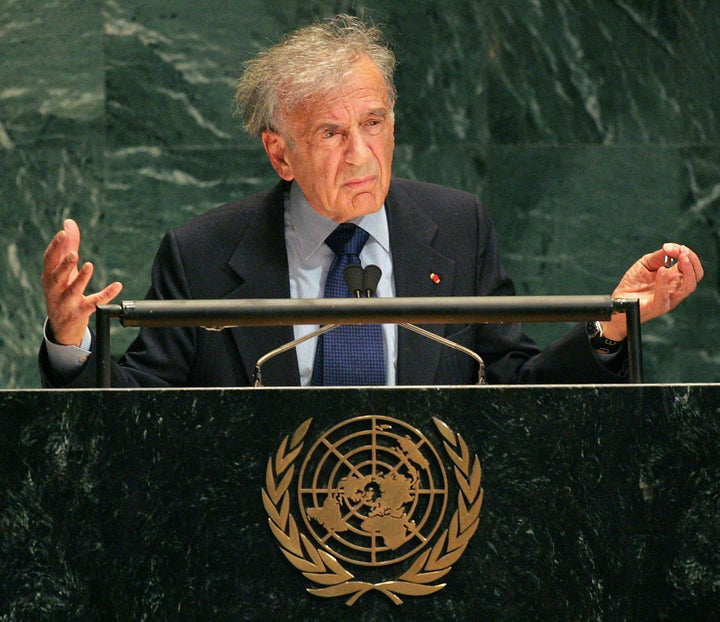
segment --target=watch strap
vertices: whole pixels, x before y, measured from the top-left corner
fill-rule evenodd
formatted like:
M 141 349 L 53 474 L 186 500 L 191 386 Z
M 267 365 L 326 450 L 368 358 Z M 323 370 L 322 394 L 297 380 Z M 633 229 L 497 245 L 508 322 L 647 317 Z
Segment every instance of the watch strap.
M 598 321 L 587 323 L 587 330 L 591 345 L 594 351 L 606 354 L 613 354 L 619 351 L 622 347 L 624 341 L 618 341 L 612 340 L 604 336 L 601 323 Z

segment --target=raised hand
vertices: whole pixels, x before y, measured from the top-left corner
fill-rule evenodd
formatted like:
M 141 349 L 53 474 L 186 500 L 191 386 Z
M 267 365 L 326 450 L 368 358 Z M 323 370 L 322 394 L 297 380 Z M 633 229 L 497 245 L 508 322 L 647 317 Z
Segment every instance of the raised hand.
M 695 290 L 699 281 L 703 278 L 704 271 L 697 254 L 686 246 L 674 243 L 665 243 L 662 248 L 647 254 L 634 263 L 622 278 L 612 294 L 613 298 L 639 299 L 641 322 L 648 321 L 672 310 Z M 609 339 L 622 340 L 626 335 L 625 319 L 621 316 L 615 316 L 612 321 L 603 323 L 603 332 Z M 668 268 L 667 257 L 675 262 Z
M 91 316 L 99 305 L 108 303 L 120 293 L 123 285 L 119 282 L 111 283 L 99 292 L 88 295 L 84 293 L 93 273 L 93 265 L 88 262 L 79 267 L 80 231 L 75 221 L 68 218 L 63 224 L 63 229 L 56 234 L 45 251 L 41 282 L 46 301 L 49 324 L 55 342 L 65 345 L 80 345 Z

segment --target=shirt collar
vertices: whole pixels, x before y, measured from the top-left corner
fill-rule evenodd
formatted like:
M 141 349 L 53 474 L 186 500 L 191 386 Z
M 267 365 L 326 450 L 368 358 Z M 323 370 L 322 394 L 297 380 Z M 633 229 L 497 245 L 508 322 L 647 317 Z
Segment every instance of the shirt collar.
M 293 181 L 289 195 L 289 199 L 286 203 L 286 215 L 289 219 L 289 224 L 294 228 L 302 255 L 306 260 L 313 255 L 321 246 L 330 233 L 337 227 L 337 223 L 321 215 L 311 207 L 298 184 Z M 378 211 L 354 219 L 350 221 L 367 231 L 381 246 L 385 251 L 389 253 L 389 234 L 385 207 L 384 203 Z

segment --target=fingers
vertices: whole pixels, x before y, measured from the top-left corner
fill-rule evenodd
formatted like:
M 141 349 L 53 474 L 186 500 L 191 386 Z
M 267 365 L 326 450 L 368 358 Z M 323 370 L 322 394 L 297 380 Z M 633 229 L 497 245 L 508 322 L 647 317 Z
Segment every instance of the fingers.
M 85 290 L 89 284 L 94 272 L 94 267 L 92 263 L 86 262 L 79 270 L 74 278 L 68 281 L 67 285 L 61 295 L 66 299 L 80 298 L 83 297 Z
M 77 259 L 70 255 L 50 274 L 43 284 L 48 316 L 52 319 L 59 316 L 75 315 L 82 308 L 84 300 L 84 291 L 93 275 L 93 265 L 87 262 L 79 271 L 75 270 Z M 67 275 L 72 268 L 76 273 L 76 277 L 69 281 Z
M 666 266 L 666 259 L 667 257 L 677 260 L 677 270 L 685 276 L 690 278 L 696 283 L 700 281 L 704 275 L 704 270 L 700 260 L 696 253 L 687 246 L 675 243 L 665 243 L 662 248 L 654 252 L 644 256 L 641 261 L 646 268 L 651 271 L 656 271 Z
M 43 260 L 42 286 L 45 296 L 48 316 L 50 324 L 58 343 L 77 345 L 80 341 L 91 316 L 99 304 L 106 304 L 121 292 L 123 286 L 118 282 L 112 283 L 99 292 L 86 296 L 85 292 L 93 275 L 94 267 L 88 262 L 79 266 L 80 231 L 74 219 L 67 219 L 63 224 L 63 228 L 55 235 L 46 249 Z
M 685 252 L 691 250 L 686 247 L 675 243 L 665 243 L 662 248 L 657 250 L 642 257 L 641 261 L 647 269 L 654 272 L 662 268 L 667 268 L 667 257 L 678 261 Z
M 704 271 L 698 255 L 686 246 L 674 243 L 666 243 L 661 250 L 668 256 L 678 260 L 670 269 L 659 269 L 656 273 L 655 304 L 659 306 L 662 312 L 673 309 L 696 290 L 698 282 L 704 277 Z
M 55 235 L 46 249 L 44 258 L 46 262 L 55 260 L 55 262 L 68 253 L 72 251 L 79 252 L 80 242 L 80 233 L 77 224 L 72 219 L 66 219 L 62 229 Z
M 78 264 L 79 258 L 76 252 L 72 252 L 67 254 L 57 266 L 48 272 L 43 273 L 42 283 L 45 296 L 49 303 L 54 299 L 65 297 L 69 294 L 77 296 L 82 294 L 87 286 L 93 274 L 93 268 L 92 264 L 87 263 L 78 270 Z
M 671 268 L 676 264 L 683 252 L 683 248 L 687 248 L 673 243 L 665 243 L 663 247 L 653 252 L 644 255 L 639 261 L 641 266 L 650 272 L 655 272 L 663 268 L 667 269 Z
M 106 304 L 118 295 L 122 289 L 122 284 L 118 282 L 112 283 L 99 292 L 86 296 L 82 294 L 93 274 L 93 265 L 87 262 L 78 273 L 78 277 L 65 291 L 53 298 L 48 298 L 48 319 L 57 343 L 69 345 L 79 345 L 91 316 L 95 311 L 98 305 Z
M 666 243 L 659 249 L 640 258 L 625 274 L 613 293 L 613 297 L 639 298 L 641 306 L 641 318 L 643 322 L 661 315 L 673 309 L 697 289 L 697 283 L 704 277 L 704 271 L 698 255 L 686 246 L 675 243 Z M 677 261 L 669 265 L 667 257 Z
M 64 223 L 63 229 L 55 235 L 46 249 L 43 258 L 43 264 L 42 283 L 44 288 L 50 287 L 55 284 L 66 284 L 75 278 L 79 254 L 80 233 L 77 224 L 72 219 L 67 219 Z
M 687 247 L 681 246 L 681 253 L 678 259 L 679 270 L 686 276 L 693 276 L 695 283 L 699 282 L 704 276 L 704 270 L 697 254 Z
M 55 263 L 52 259 L 48 258 L 45 263 L 41 280 L 42 286 L 46 297 L 50 297 L 58 295 L 62 293 L 70 283 L 74 281 L 78 274 L 77 265 L 79 258 L 76 253 L 70 253 L 62 257 Z
M 80 231 L 76 222 L 71 219 L 66 219 L 63 224 L 63 230 L 66 234 L 66 252 L 74 251 L 79 253 L 80 243 Z
M 43 260 L 43 276 L 52 273 L 60 262 L 67 256 L 65 249 L 65 244 L 67 235 L 64 230 L 57 233 L 50 242 L 44 253 Z
M 93 310 L 99 305 L 103 305 L 108 303 L 114 299 L 122 290 L 123 286 L 121 282 L 114 282 L 107 286 L 101 291 L 86 297 L 86 301 L 92 305 Z
M 63 228 L 55 235 L 46 249 L 43 258 L 43 271 L 41 281 L 46 294 L 51 293 L 58 288 L 64 288 L 72 285 L 79 275 L 78 269 L 80 238 L 80 232 L 76 222 L 71 219 L 66 219 L 63 224 Z M 92 266 L 88 268 L 92 275 Z M 84 280 L 86 285 L 90 278 Z
M 698 283 L 704 276 L 704 270 L 700 260 L 696 253 L 686 246 L 673 243 L 666 243 L 662 250 L 670 257 L 677 259 L 676 270 L 683 276 L 683 288 L 689 292 L 694 291 Z
M 92 263 L 86 262 L 79 271 L 77 276 L 64 290 L 58 297 L 58 303 L 63 305 L 67 304 L 69 308 L 74 307 L 79 315 L 91 315 L 98 304 L 105 304 L 109 302 L 119 294 L 122 289 L 122 284 L 119 282 L 112 283 L 99 292 L 85 296 L 84 293 L 92 277 L 94 271 L 94 267 Z

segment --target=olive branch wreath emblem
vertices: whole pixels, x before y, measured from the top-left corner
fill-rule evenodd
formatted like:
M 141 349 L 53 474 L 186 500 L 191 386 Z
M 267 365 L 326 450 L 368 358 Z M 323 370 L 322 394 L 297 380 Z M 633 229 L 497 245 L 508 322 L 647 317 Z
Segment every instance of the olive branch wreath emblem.
M 289 562 L 309 580 L 323 587 L 308 588 L 308 593 L 325 598 L 349 596 L 346 605 L 353 605 L 362 595 L 374 590 L 381 592 L 398 605 L 404 602 L 399 595 L 422 596 L 442 590 L 447 583 L 436 583 L 448 573 L 464 552 L 478 526 L 483 497 L 481 465 L 478 456 L 471 456 L 466 443 L 460 435 L 455 433 L 441 420 L 432 418 L 442 438 L 445 451 L 453 463 L 458 492 L 457 508 L 446 528 L 432 547 L 420 553 L 407 570 L 396 579 L 377 583 L 355 580 L 355 576 L 343 567 L 333 555 L 314 546 L 308 537 L 300 531 L 290 509 L 290 487 L 295 471 L 295 461 L 302 450 L 304 439 L 312 421 L 310 417 L 300 425 L 291 436 L 284 437 L 274 457 L 269 457 L 266 469 L 265 487 L 262 491 L 263 504 L 268 515 L 270 528 L 282 552 Z

